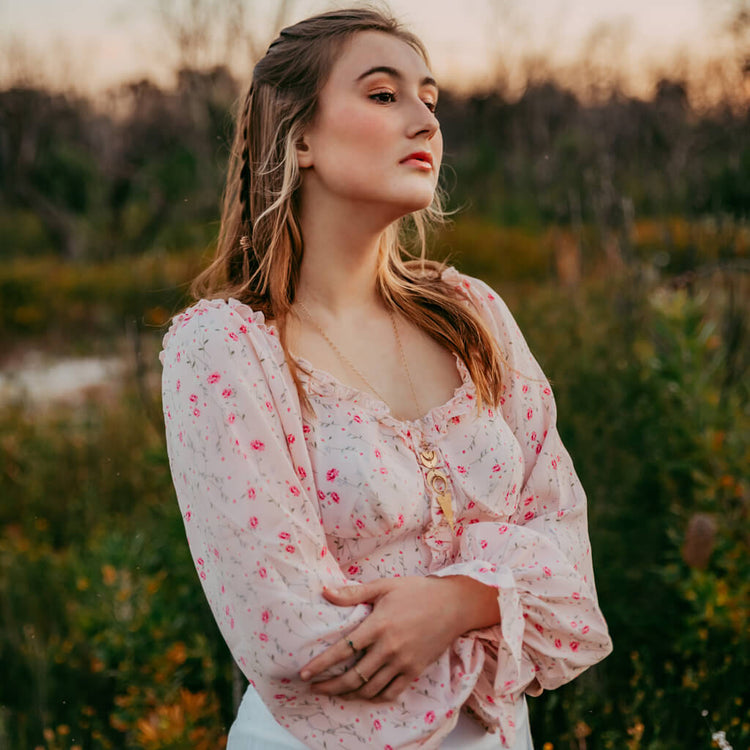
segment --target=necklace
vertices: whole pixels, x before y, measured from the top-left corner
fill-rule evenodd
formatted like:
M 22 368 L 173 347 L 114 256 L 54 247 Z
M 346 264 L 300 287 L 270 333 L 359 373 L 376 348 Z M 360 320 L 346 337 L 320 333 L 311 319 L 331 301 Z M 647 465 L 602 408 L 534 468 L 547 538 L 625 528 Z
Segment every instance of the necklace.
M 452 505 L 452 499 L 447 475 L 437 465 L 437 452 L 433 449 L 429 449 L 424 440 L 419 453 L 419 458 L 426 472 L 426 480 L 428 485 L 432 490 L 439 505 L 452 531 L 454 531 L 454 515 Z M 382 402 L 388 404 L 387 400 L 379 393 L 366 377 L 329 337 L 321 326 L 317 323 L 303 303 L 296 303 L 309 321 L 317 330 L 337 355 L 367 386 Z M 410 372 L 401 340 L 392 310 L 388 310 L 403 365 L 410 387 L 413 400 L 419 414 L 423 413 Z
M 337 355 L 367 386 L 380 400 L 387 404 L 388 402 L 370 382 L 366 377 L 329 337 L 324 330 L 315 320 L 303 303 L 297 301 L 297 304 L 311 324 L 313 325 Z M 422 415 L 422 410 L 410 372 L 401 340 L 392 310 L 389 310 L 389 314 L 405 372 L 409 383 L 413 401 L 416 407 L 418 414 Z

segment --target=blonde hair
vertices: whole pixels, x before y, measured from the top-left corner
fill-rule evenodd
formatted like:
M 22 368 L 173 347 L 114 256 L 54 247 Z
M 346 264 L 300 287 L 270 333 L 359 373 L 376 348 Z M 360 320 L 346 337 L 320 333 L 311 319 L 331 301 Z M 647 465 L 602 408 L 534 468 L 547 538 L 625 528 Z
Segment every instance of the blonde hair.
M 428 55 L 420 40 L 388 13 L 372 7 L 337 10 L 316 15 L 283 30 L 254 69 L 251 85 L 238 111 L 234 143 L 229 162 L 217 250 L 213 262 L 194 280 L 191 291 L 195 298 L 235 297 L 274 321 L 302 404 L 311 407 L 297 374 L 297 364 L 285 344 L 285 322 L 294 300 L 304 248 L 298 209 L 300 177 L 296 145 L 315 116 L 318 97 L 345 42 L 360 31 L 378 31 L 395 36 L 415 49 L 429 66 Z M 439 343 L 461 356 L 477 388 L 479 409 L 483 400 L 497 406 L 501 394 L 501 355 L 480 315 L 465 303 L 467 298 L 440 278 L 446 264 L 425 258 L 428 228 L 444 221 L 441 191 L 437 189 L 432 206 L 404 217 L 387 228 L 381 240 L 376 290 L 388 308 L 400 312 Z M 416 253 L 409 252 L 409 237 L 415 237 Z

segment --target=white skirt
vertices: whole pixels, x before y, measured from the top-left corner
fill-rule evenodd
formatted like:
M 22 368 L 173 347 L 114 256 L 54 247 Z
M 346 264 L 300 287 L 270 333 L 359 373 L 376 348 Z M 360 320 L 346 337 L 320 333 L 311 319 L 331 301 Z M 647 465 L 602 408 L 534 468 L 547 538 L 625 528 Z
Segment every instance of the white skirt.
M 248 685 L 235 720 L 230 729 L 226 750 L 310 750 L 276 721 L 254 688 Z M 479 724 L 462 711 L 457 724 L 441 745 L 441 750 L 501 750 L 502 745 L 498 734 L 487 733 Z M 533 750 L 528 717 L 528 711 L 525 698 L 517 705 L 516 718 L 516 738 L 512 750 Z

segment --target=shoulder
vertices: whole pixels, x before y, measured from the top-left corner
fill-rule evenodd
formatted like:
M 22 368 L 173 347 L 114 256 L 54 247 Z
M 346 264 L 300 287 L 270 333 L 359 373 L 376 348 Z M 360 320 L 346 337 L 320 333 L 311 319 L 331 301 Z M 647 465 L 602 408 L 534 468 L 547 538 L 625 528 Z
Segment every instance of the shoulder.
M 461 272 L 451 265 L 443 270 L 441 277 L 443 281 L 454 286 L 457 292 L 474 305 L 483 317 L 490 318 L 494 322 L 506 325 L 513 321 L 513 317 L 507 305 L 498 292 L 482 279 Z
M 519 367 L 525 373 L 538 370 L 538 365 L 521 330 L 509 308 L 500 294 L 484 280 L 460 272 L 450 266 L 443 273 L 443 279 L 454 284 L 459 292 L 471 303 L 499 346 L 505 362 L 513 368 Z
M 203 352 L 207 357 L 218 356 L 241 349 L 254 350 L 261 359 L 269 354 L 283 358 L 283 352 L 275 328 L 267 325 L 262 312 L 253 310 L 247 305 L 231 297 L 230 299 L 201 299 L 174 317 L 168 330 L 163 338 L 160 359 L 163 365 L 165 360 L 184 352 Z

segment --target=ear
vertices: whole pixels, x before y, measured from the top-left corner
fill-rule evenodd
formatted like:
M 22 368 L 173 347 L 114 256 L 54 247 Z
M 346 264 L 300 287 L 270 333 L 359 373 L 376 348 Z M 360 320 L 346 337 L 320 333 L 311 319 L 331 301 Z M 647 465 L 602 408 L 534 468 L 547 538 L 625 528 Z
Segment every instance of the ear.
M 299 167 L 303 169 L 313 166 L 312 150 L 306 136 L 303 136 L 297 140 L 296 147 L 296 151 Z

